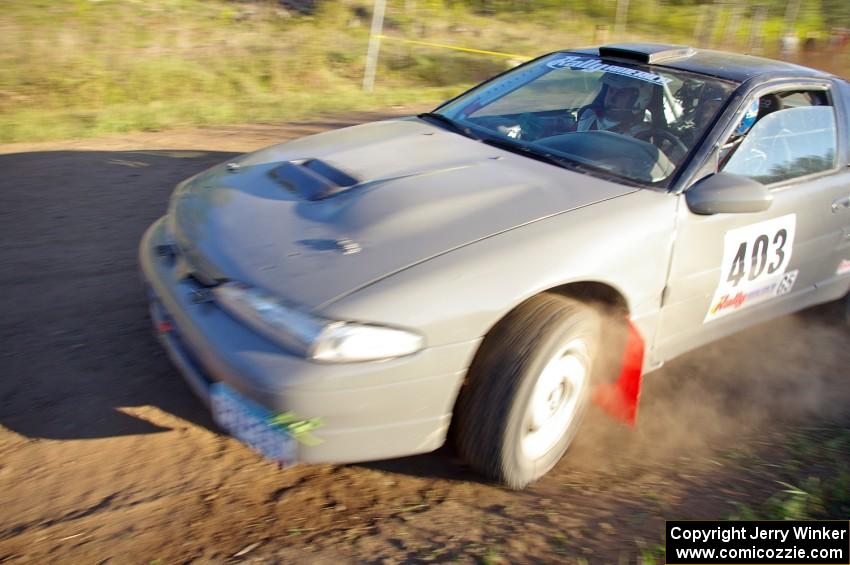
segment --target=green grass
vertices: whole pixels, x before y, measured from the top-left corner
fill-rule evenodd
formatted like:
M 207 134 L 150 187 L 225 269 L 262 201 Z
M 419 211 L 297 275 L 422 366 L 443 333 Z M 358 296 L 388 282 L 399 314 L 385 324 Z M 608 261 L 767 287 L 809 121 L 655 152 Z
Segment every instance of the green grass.
M 326 113 L 335 113 L 385 108 L 405 104 L 434 105 L 456 93 L 455 88 L 432 88 L 384 90 L 368 95 L 356 89 L 342 88 L 319 95 L 302 92 L 278 96 L 267 94 L 229 98 L 219 98 L 212 96 L 190 100 L 181 99 L 118 103 L 106 107 L 88 106 L 43 109 L 25 108 L 12 112 L 0 113 L 0 143 L 23 141 L 38 141 L 96 136 L 111 133 L 141 131 L 154 131 L 177 126 L 226 124 L 285 120 Z
M 664 544 L 658 544 L 651 548 L 644 548 L 640 550 L 638 563 L 641 565 L 653 565 L 665 563 L 665 555 L 666 553 Z
M 806 428 L 787 434 L 783 453 L 771 452 L 771 462 L 768 471 L 763 460 L 756 453 L 744 450 L 730 450 L 727 460 L 732 467 L 754 469 L 766 481 L 773 481 L 776 490 L 766 499 L 735 503 L 735 511 L 728 516 L 728 520 L 793 520 L 846 519 L 850 512 L 850 429 L 835 424 L 822 427 Z M 665 545 L 661 543 L 652 547 L 638 546 L 638 563 L 644 565 L 664 563 Z
M 456 93 L 466 85 L 457 81 L 447 84 L 406 83 L 389 74 L 374 94 L 361 92 L 359 61 L 368 34 L 361 26 L 348 33 L 339 32 L 349 24 L 339 22 L 340 9 L 312 18 L 283 16 L 274 5 L 170 0 L 143 2 L 79 1 L 72 3 L 12 2 L 0 26 L 0 142 L 57 139 L 180 126 L 281 120 L 323 113 L 382 108 L 405 103 L 432 104 Z
M 506 68 L 505 60 L 434 50 L 426 54 L 401 45 L 385 45 L 375 93 L 364 93 L 360 88 L 369 22 L 356 17 L 358 2 L 328 2 L 312 17 L 283 12 L 274 2 L 237 3 L 218 0 L 90 1 L 60 2 L 15 0 L 5 4 L 0 26 L 0 142 L 44 140 L 181 126 L 283 120 L 325 113 L 382 108 L 402 104 L 432 105 L 456 94 L 480 80 Z M 388 17 L 388 31 L 392 31 L 393 19 Z
M 829 427 L 814 429 L 805 429 L 790 435 L 786 443 L 787 456 L 779 470 L 780 480 L 775 480 L 777 491 L 755 507 L 748 504 L 738 503 L 731 519 L 746 520 L 807 520 L 823 518 L 845 518 L 850 512 L 850 430 L 838 427 Z
M 805 487 L 799 487 L 783 482 L 776 483 L 782 488 L 766 500 L 757 511 L 745 503 L 736 504 L 737 510 L 729 519 L 736 520 L 811 520 L 824 513 L 821 487 L 818 480 L 811 477 L 805 481 Z
M 508 67 L 507 59 L 389 41 L 383 42 L 375 93 L 360 91 L 372 0 L 325 0 L 311 16 L 284 11 L 277 1 L 169 0 L 7 0 L 0 15 L 0 142 L 43 140 L 192 125 L 284 120 L 322 113 L 383 108 L 394 104 L 434 104 Z M 606 38 L 594 35 L 598 24 L 612 27 L 614 3 L 606 0 L 452 2 L 439 0 L 389 0 L 384 32 L 392 36 L 496 51 L 535 55 L 565 47 L 591 44 Z M 658 10 L 660 0 L 631 0 L 627 35 L 613 39 L 659 39 L 691 43 L 700 6 L 675 1 Z M 803 0 L 801 32 L 824 25 L 810 5 L 826 0 Z M 773 45 L 781 27 L 781 8 L 772 9 L 767 22 L 765 44 Z M 750 13 L 744 13 L 733 42 L 746 42 Z M 717 22 L 731 20 L 727 7 L 714 7 Z M 725 35 L 713 29 L 712 38 Z

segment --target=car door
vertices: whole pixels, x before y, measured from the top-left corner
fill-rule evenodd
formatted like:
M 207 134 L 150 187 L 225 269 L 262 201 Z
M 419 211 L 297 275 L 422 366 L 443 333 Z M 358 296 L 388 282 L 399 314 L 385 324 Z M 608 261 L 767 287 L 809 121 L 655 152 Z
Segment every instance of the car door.
M 846 294 L 850 291 L 850 182 L 845 190 L 840 192 L 832 206 L 833 213 L 843 225 L 843 235 L 836 247 L 832 263 L 834 266 L 833 277 L 824 282 L 823 286 L 832 296 L 837 298 Z M 839 127 L 844 133 L 839 139 L 847 140 L 850 129 L 850 83 L 842 79 L 834 79 L 837 87 L 835 98 L 841 108 L 839 123 Z M 850 165 L 850 143 L 845 143 L 844 149 L 845 165 Z
M 677 231 L 653 354 L 654 361 L 659 362 L 754 324 L 819 301 L 818 285 L 835 276 L 835 251 L 846 229 L 847 215 L 834 213 L 834 203 L 847 194 L 850 177 L 839 165 L 840 158 L 836 110 L 827 80 L 756 90 L 745 99 L 723 145 L 712 154 L 718 170 L 753 179 L 767 186 L 774 200 L 765 212 L 698 215 L 689 210 L 681 194 Z M 767 99 L 780 102 L 763 114 L 760 107 L 758 120 L 744 136 L 736 136 L 734 129 L 753 100 L 759 100 L 761 108 Z

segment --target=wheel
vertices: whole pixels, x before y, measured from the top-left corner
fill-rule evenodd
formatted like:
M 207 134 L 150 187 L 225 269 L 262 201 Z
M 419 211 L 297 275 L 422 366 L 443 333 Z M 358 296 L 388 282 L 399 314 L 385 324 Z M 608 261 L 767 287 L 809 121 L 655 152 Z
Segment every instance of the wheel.
M 672 162 L 676 163 L 688 153 L 688 147 L 675 135 L 669 132 L 657 129 L 637 133 L 635 137 L 652 144 L 669 158 Z
M 531 298 L 509 314 L 490 331 L 471 366 L 455 411 L 455 441 L 459 452 L 471 467 L 488 477 L 511 488 L 520 489 L 547 473 L 563 456 L 573 439 L 582 419 L 590 394 L 593 362 L 600 338 L 600 316 L 594 309 L 574 299 L 546 293 Z
M 520 129 L 519 135 L 519 139 L 530 141 L 532 141 L 542 137 L 545 128 L 543 122 L 540 117 L 532 113 L 523 113 L 518 118 L 518 125 Z

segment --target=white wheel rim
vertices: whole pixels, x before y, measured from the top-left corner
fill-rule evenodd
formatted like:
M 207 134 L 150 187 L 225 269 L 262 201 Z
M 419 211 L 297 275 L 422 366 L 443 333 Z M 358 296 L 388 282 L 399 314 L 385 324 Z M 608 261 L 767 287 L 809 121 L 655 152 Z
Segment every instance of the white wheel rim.
M 544 367 L 537 379 L 525 413 L 522 442 L 522 449 L 525 456 L 530 459 L 539 459 L 557 445 L 576 416 L 587 382 L 587 346 L 583 340 L 577 339 L 568 343 L 557 352 Z

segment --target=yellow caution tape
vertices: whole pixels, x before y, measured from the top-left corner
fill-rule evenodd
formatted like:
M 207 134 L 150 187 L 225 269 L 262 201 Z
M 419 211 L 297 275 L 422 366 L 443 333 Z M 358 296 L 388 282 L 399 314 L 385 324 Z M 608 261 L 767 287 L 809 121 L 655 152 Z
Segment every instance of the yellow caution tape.
M 377 38 L 424 46 L 449 49 L 458 51 L 495 56 L 514 59 L 529 60 L 533 57 L 523 55 L 506 53 L 455 46 L 451 45 L 414 40 L 407 39 L 384 35 L 376 35 Z

